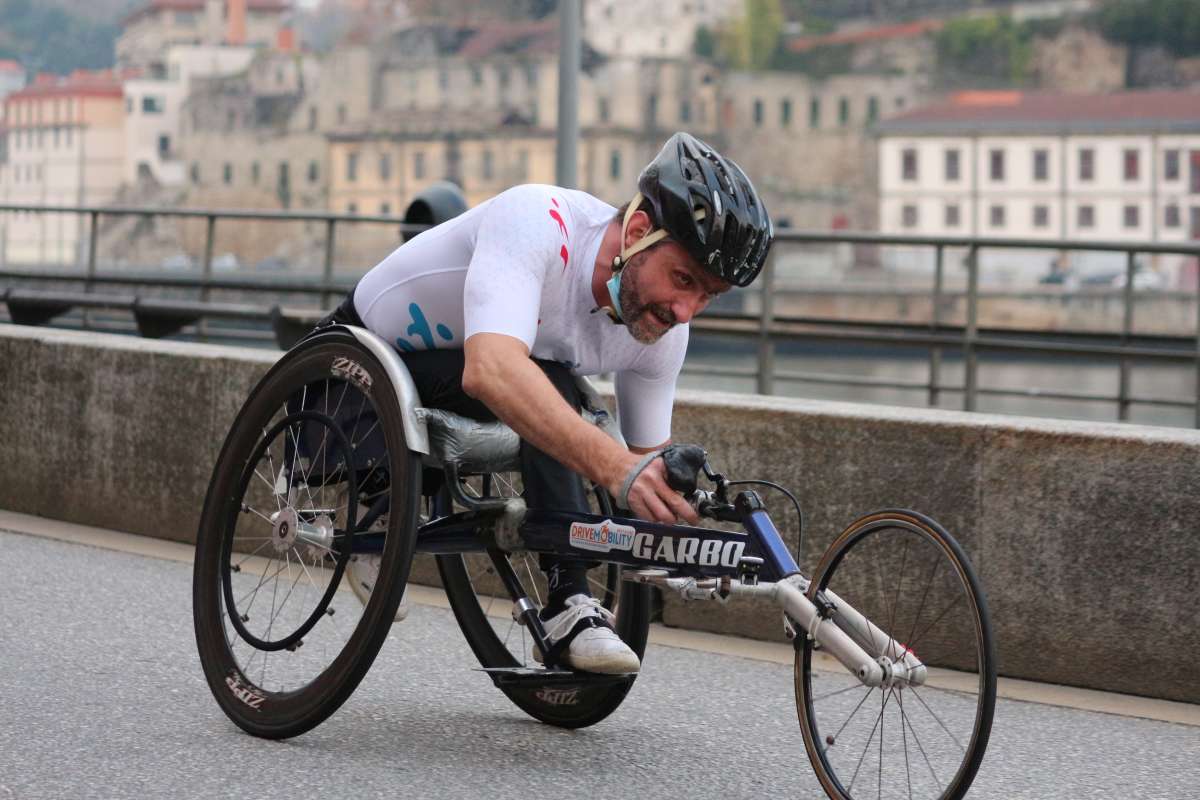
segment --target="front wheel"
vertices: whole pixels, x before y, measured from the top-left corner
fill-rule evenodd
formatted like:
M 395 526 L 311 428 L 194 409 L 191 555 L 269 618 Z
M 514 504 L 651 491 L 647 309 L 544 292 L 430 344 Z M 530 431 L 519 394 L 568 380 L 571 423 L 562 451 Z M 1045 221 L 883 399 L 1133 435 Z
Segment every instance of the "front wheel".
M 897 653 L 910 653 L 926 668 L 915 680 L 886 680 L 881 687 L 867 687 L 802 631 L 797 638 L 795 672 L 797 711 L 806 749 L 816 774 L 827 794 L 836 800 L 895 797 L 916 800 L 955 800 L 964 796 L 976 774 L 988 742 L 995 702 L 996 676 L 994 646 L 985 599 L 978 580 L 960 545 L 933 520 L 911 511 L 888 511 L 868 515 L 852 523 L 829 547 L 815 571 L 807 596 L 829 617 L 823 624 L 836 624 L 885 665 L 885 675 Z

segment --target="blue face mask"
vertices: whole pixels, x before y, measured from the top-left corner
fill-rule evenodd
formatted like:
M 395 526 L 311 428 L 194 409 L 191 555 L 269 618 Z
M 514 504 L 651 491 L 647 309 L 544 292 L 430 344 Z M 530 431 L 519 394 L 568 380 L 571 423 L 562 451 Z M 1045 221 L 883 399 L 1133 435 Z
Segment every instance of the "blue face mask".
M 611 299 L 611 308 L 615 315 L 617 321 L 623 321 L 623 313 L 620 306 L 619 296 L 620 292 L 620 282 L 623 269 L 614 273 L 606 285 Z

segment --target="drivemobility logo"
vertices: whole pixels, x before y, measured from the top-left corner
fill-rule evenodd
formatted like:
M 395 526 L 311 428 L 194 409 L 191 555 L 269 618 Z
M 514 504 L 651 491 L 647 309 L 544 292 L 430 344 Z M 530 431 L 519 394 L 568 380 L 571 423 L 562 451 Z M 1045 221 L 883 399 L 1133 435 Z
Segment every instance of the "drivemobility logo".
M 575 547 L 598 552 L 608 552 L 612 550 L 631 550 L 636 531 L 633 527 L 620 525 L 605 519 L 602 523 L 590 524 L 579 522 L 572 523 L 570 530 L 570 544 Z

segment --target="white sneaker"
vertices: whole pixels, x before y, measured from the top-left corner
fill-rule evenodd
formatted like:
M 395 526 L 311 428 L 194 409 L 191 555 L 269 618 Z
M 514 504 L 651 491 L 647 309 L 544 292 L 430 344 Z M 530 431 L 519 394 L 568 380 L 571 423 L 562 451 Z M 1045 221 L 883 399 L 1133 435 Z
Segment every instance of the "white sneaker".
M 376 554 L 359 554 L 351 556 L 346 566 L 346 576 L 351 588 L 362 604 L 366 606 L 379 576 L 382 555 Z M 396 623 L 402 621 L 409 615 L 409 606 L 406 596 L 403 595 L 395 616 Z
M 602 626 L 583 628 L 568 644 L 564 660 L 570 666 L 578 670 L 607 674 L 637 673 L 641 667 L 638 657 L 611 628 Z M 601 605 L 598 600 L 580 592 L 565 599 L 566 609 L 544 622 L 548 642 L 551 646 L 571 632 L 582 619 L 592 618 L 611 624 L 615 621 L 615 616 Z M 534 648 L 535 661 L 542 662 L 541 654 Z

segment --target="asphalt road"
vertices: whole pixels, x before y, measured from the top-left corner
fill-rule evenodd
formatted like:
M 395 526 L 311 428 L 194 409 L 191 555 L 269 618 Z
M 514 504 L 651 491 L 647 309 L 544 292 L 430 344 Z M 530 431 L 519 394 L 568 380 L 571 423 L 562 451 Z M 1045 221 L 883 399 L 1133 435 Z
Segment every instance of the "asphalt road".
M 651 644 L 642 675 L 624 705 L 610 719 L 584 731 L 562 731 L 528 719 L 475 670 L 476 664 L 447 609 L 416 604 L 408 620 L 396 626 L 370 674 L 344 707 L 313 732 L 285 742 L 260 741 L 239 731 L 219 710 L 204 682 L 195 650 L 190 607 L 190 564 L 0 531 L 0 798 L 375 798 L 681 797 L 685 795 L 824 797 L 808 766 L 795 717 L 791 667 L 761 660 Z M 1200 727 L 1003 699 L 998 704 L 990 747 L 970 798 L 1200 798 Z

